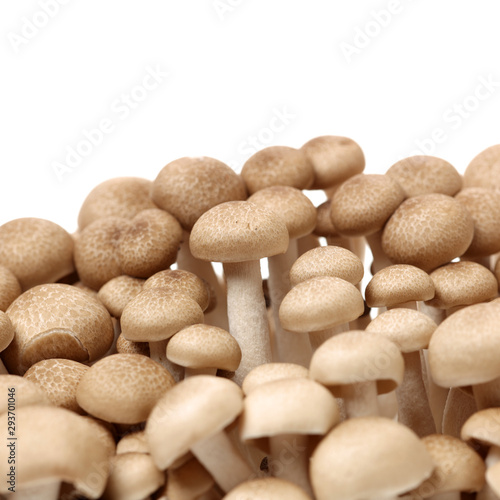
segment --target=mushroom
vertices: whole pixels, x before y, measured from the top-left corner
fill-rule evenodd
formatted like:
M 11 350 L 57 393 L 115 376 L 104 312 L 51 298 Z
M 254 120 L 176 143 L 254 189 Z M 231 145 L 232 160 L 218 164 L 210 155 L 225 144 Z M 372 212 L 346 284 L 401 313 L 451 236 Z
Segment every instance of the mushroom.
M 473 394 L 466 391 L 459 387 L 452 387 L 449 391 L 442 420 L 442 433 L 448 435 L 460 438 L 461 429 L 464 424 L 473 414 L 477 412 L 477 408 Z
M 4 351 L 7 348 L 14 338 L 15 334 L 14 328 L 10 319 L 8 315 L 4 312 L 0 310 L 0 352 Z M 0 374 L 8 374 L 8 372 L 0 358 Z
M 51 406 L 52 402 L 44 389 L 37 384 L 18 375 L 2 374 L 0 376 L 0 390 L 5 395 L 11 387 L 15 389 L 15 406 L 17 411 L 20 407 L 35 405 L 41 406 L 46 405 Z M 0 400 L 0 413 L 7 413 L 8 409 L 8 398 L 6 397 Z
M 473 158 L 467 167 L 464 174 L 464 187 L 482 187 L 492 189 L 500 189 L 500 145 L 494 145 L 487 148 Z
M 150 351 L 148 342 L 136 342 L 128 340 L 120 333 L 117 339 L 116 344 L 116 349 L 118 353 L 125 353 L 140 354 L 145 356 L 150 357 Z
M 169 468 L 167 471 L 167 482 L 165 494 L 168 500 L 186 500 L 197 499 L 212 489 L 215 485 L 215 481 L 198 460 L 193 457 L 185 463 L 176 468 Z
M 21 286 L 18 279 L 16 277 L 6 266 L 0 265 L 0 311 L 5 312 L 10 305 L 22 292 Z
M 263 384 L 280 380 L 286 379 L 305 378 L 309 378 L 309 370 L 301 365 L 289 363 L 268 363 L 256 367 L 248 373 L 243 382 L 242 389 L 245 395 L 247 395 L 256 388 Z
M 278 499 L 297 500 L 311 500 L 311 497 L 304 492 L 300 487 L 288 481 L 278 478 L 271 477 L 267 478 L 260 478 L 242 483 L 229 492 L 222 500 L 274 500 Z
M 116 454 L 129 453 L 150 453 L 149 447 L 146 439 L 145 430 L 128 433 L 118 441 L 116 448 Z
M 134 298 L 142 289 L 146 280 L 125 275 L 121 275 L 110 280 L 99 289 L 97 296 L 112 316 L 118 319 L 120 318 L 124 308 L 128 302 Z

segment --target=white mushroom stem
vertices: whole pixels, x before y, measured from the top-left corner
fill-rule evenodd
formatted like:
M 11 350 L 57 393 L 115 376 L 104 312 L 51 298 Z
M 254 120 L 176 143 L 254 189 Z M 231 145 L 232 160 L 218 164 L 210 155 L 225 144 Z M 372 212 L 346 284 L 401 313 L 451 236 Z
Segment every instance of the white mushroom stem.
M 173 363 L 167 358 L 166 354 L 166 350 L 169 339 L 155 342 L 149 342 L 150 356 L 152 360 L 157 362 L 166 368 L 172 375 L 176 382 L 180 382 L 184 376 L 184 369 L 177 364 Z
M 500 461 L 500 448 L 496 446 L 491 446 L 488 452 L 487 456 L 485 460 L 485 464 L 488 469 Z M 494 500 L 498 499 L 498 497 L 486 481 L 483 488 L 477 495 L 477 500 Z
M 365 236 L 367 242 L 370 248 L 373 257 L 373 261 L 371 269 L 372 275 L 385 268 L 393 265 L 393 262 L 389 259 L 385 253 L 382 248 L 381 240 L 382 236 L 382 231 L 378 231 L 370 235 Z
M 364 237 L 353 237 L 337 236 L 335 237 L 331 236 L 326 238 L 327 244 L 330 246 L 336 246 L 344 248 L 354 253 L 364 263 L 366 245 L 366 241 Z
M 444 309 L 440 309 L 435 307 L 426 305 L 425 302 L 418 301 L 417 305 L 417 309 L 421 312 L 429 317 L 439 326 L 442 321 L 446 318 L 446 312 Z
M 239 484 L 248 480 L 254 475 L 249 465 L 235 447 L 225 432 L 221 431 L 213 436 L 198 442 L 191 447 L 191 451 L 205 468 L 212 476 L 218 485 L 226 492 L 228 492 Z
M 193 368 L 185 367 L 184 377 L 186 378 L 198 375 L 211 375 L 215 376 L 217 372 L 217 368 Z
M 500 378 L 497 378 L 492 381 L 480 384 L 473 385 L 473 393 L 476 403 L 478 411 L 489 408 L 496 407 L 500 407 Z
M 242 359 L 233 379 L 240 386 L 248 372 L 257 366 L 271 362 L 271 353 L 267 315 L 262 285 L 262 279 L 260 269 L 260 260 L 237 263 L 224 263 L 224 268 L 227 284 L 227 292 L 229 331 L 238 342 L 242 352 Z
M 61 485 L 61 481 L 52 481 L 45 484 L 38 485 L 34 487 L 18 490 L 14 493 L 7 498 L 14 500 L 57 500 L 59 497 L 59 493 Z
M 349 323 L 343 323 L 328 329 L 310 332 L 309 333 L 310 342 L 312 347 L 313 352 L 317 350 L 325 341 L 334 336 L 340 333 L 344 332 L 349 331 Z
M 352 418 L 375 415 L 379 415 L 379 412 L 376 381 L 365 381 L 341 386 L 341 396 L 345 403 L 346 413 L 348 418 Z
M 470 395 L 466 394 L 462 389 L 454 387 L 450 389 L 446 403 L 443 419 L 442 433 L 448 435 L 458 438 L 460 438 L 461 428 L 468 418 L 478 411 L 474 398 Z

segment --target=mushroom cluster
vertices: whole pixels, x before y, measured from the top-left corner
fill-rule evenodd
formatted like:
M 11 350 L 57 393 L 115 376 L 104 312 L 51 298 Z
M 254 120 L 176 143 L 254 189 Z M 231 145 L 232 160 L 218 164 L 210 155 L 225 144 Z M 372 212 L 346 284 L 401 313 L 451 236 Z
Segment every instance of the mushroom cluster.
M 365 160 L 360 146 L 350 138 L 322 135 L 299 147 L 267 146 L 248 159 L 239 175 L 221 161 L 206 157 L 181 158 L 167 164 L 153 181 L 140 178 L 115 178 L 98 185 L 84 200 L 78 218 L 79 231 L 72 235 L 53 222 L 34 218 L 17 219 L 0 226 L 0 435 L 0 496 L 5 498 L 139 500 L 343 500 L 500 499 L 500 145 L 486 149 L 472 160 L 462 176 L 448 161 L 427 155 L 404 158 L 382 174 L 364 174 Z M 268 276 L 261 274 L 261 260 L 268 260 Z

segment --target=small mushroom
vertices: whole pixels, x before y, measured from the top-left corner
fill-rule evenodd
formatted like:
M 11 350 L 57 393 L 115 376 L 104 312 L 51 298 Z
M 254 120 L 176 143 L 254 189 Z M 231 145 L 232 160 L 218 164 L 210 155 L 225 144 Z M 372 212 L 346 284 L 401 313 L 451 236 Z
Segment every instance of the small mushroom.
M 2 352 L 7 348 L 14 338 L 15 334 L 14 328 L 10 319 L 8 315 L 4 312 L 0 310 L 0 352 Z M 3 363 L 0 359 L 0 374 L 7 374 L 8 372 Z
M 52 402 L 44 389 L 37 384 L 18 375 L 2 374 L 0 377 L 0 391 L 5 395 L 11 387 L 15 389 L 15 404 L 16 410 L 25 406 L 37 405 L 41 406 L 46 405 L 51 406 Z M 0 413 L 6 413 L 8 410 L 8 398 L 2 398 L 0 401 Z
M 464 187 L 482 187 L 490 189 L 500 189 L 500 145 L 494 145 L 487 148 L 473 158 L 467 167 L 464 173 Z
M 0 311 L 5 312 L 10 305 L 22 292 L 21 286 L 18 279 L 16 277 L 6 266 L 0 265 Z
M 247 395 L 256 388 L 266 383 L 284 379 L 305 378 L 309 378 L 309 370 L 306 368 L 300 365 L 289 363 L 269 363 L 258 366 L 248 373 L 243 382 L 242 389 L 245 395 Z
M 278 499 L 297 500 L 311 500 L 311 497 L 305 493 L 302 489 L 293 483 L 279 478 L 269 477 L 271 478 L 260 478 L 245 482 L 239 485 L 228 493 L 222 500 L 274 500 Z
M 145 430 L 128 433 L 118 441 L 116 448 L 116 454 L 129 453 L 150 453 L 149 447 L 146 439 Z
M 198 460 L 193 457 L 183 464 L 175 468 L 170 467 L 167 471 L 167 476 L 166 497 L 170 500 L 188 500 L 202 498 L 204 494 L 208 492 L 214 487 L 215 483 L 213 478 L 200 463 Z
M 118 276 L 110 280 L 99 289 L 97 296 L 109 312 L 114 318 L 120 318 L 124 308 L 128 302 L 134 298 L 142 289 L 146 280 L 125 275 Z
M 136 342 L 128 340 L 120 333 L 117 339 L 116 344 L 116 348 L 118 353 L 140 354 L 145 356 L 150 357 L 150 351 L 148 342 Z

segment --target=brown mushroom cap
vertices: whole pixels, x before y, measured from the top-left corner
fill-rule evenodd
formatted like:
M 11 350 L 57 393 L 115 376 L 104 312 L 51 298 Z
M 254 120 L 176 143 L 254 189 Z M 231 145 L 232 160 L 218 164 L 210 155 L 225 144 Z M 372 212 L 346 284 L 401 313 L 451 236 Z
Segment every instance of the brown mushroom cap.
M 241 177 L 225 164 L 215 159 L 207 157 L 185 157 L 173 161 L 165 166 L 158 175 L 153 184 L 152 197 L 157 205 L 175 216 L 185 230 L 190 231 L 195 223 L 202 214 L 218 204 L 234 200 L 244 200 L 247 196 L 245 185 Z
M 125 275 L 124 275 L 113 278 L 101 287 L 97 295 L 99 299 L 104 305 L 111 315 L 116 318 L 120 318 L 124 308 L 128 302 L 134 298 L 142 289 L 145 282 L 143 279 L 135 278 Z
M 5 312 L 10 305 L 22 292 L 21 286 L 16 276 L 6 267 L 0 264 L 0 310 Z
M 389 168 L 385 174 L 395 179 L 405 191 L 407 197 L 412 197 L 426 194 L 439 193 L 451 196 L 455 195 L 462 187 L 462 179 L 459 173 L 449 162 L 437 157 L 421 155 L 417 155 L 403 159 L 399 161 Z
M 362 280 L 364 272 L 363 264 L 359 258 L 352 252 L 344 248 L 333 246 L 322 246 L 310 250 L 303 254 L 295 261 L 290 270 L 289 275 L 291 285 L 295 286 L 299 283 L 315 277 L 327 276 L 340 278 L 354 285 L 358 284 Z
M 114 354 L 102 359 L 97 362 L 83 375 L 78 386 L 76 396 L 78 404 L 90 414 L 106 421 L 127 424 L 135 424 L 146 420 L 151 410 L 159 398 L 175 384 L 173 377 L 166 368 L 145 356 L 133 354 Z
M 93 361 L 105 354 L 111 346 L 114 336 L 113 325 L 109 314 L 102 304 L 77 288 L 69 285 L 61 284 L 38 285 L 25 292 L 13 302 L 7 311 L 15 331 L 15 337 L 1 356 L 10 372 L 23 374 L 30 366 L 43 359 L 58 358 L 72 359 L 79 362 Z
M 470 215 L 463 204 L 448 196 L 440 194 L 429 194 L 408 199 L 399 206 L 385 226 L 382 237 L 382 248 L 393 263 L 414 265 L 428 272 L 462 255 L 468 249 L 473 237 L 474 225 Z
M 140 354 L 149 357 L 150 355 L 149 342 L 137 342 L 131 341 L 125 338 L 121 332 L 117 339 L 116 344 L 116 348 L 118 353 Z
M 208 471 L 205 469 L 197 459 L 191 458 L 181 465 L 175 468 L 171 467 L 168 471 L 166 493 L 167 498 L 174 500 L 202 499 L 204 493 L 206 493 L 214 487 L 215 481 Z
M 120 439 L 117 444 L 116 449 L 116 454 L 129 453 L 145 453 L 149 454 L 149 448 L 144 430 L 140 431 L 137 431 L 127 434 Z
M 39 405 L 39 406 L 46 405 L 52 406 L 52 404 L 45 390 L 37 384 L 18 375 L 2 374 L 0 376 L 0 389 L 4 395 L 6 394 L 10 388 L 15 388 L 15 404 L 16 410 L 24 406 Z M 8 411 L 8 398 L 6 396 L 0 400 L 0 414 Z
M 276 363 L 267 363 L 256 367 L 247 374 L 242 384 L 242 389 L 246 396 L 247 395 L 256 388 L 264 384 L 284 379 L 308 378 L 309 374 L 309 370 L 303 366 L 291 363 L 284 363 L 278 362 Z
M 5 350 L 14 338 L 15 334 L 14 328 L 10 319 L 8 315 L 4 312 L 0 310 L 0 352 Z
M 201 216 L 192 229 L 189 244 L 193 256 L 201 260 L 220 262 L 238 262 L 251 261 L 286 252 L 289 242 L 288 231 L 284 222 L 276 217 L 274 213 L 247 201 L 234 201 L 221 204 L 213 208 Z
M 470 305 L 490 300 L 496 297 L 498 293 L 498 282 L 493 273 L 485 267 L 477 263 L 468 261 L 460 261 L 462 262 L 451 263 L 441 267 L 433 271 L 430 276 L 435 285 L 435 297 L 425 303 L 432 306 L 445 309 L 457 306 Z
M 330 216 L 331 210 L 331 198 L 321 204 L 317 208 L 317 216 L 316 225 L 313 233 L 318 236 L 327 237 L 336 237 L 340 236 L 337 231 L 336 227 L 334 225 Z
M 474 157 L 466 169 L 464 175 L 464 187 L 482 187 L 492 189 L 500 189 L 500 145 L 496 145 L 489 147 Z
M 360 174 L 349 179 L 338 188 L 332 198 L 331 213 L 332 222 L 340 234 L 348 236 L 358 236 L 369 235 L 381 230 L 388 219 L 405 198 L 404 192 L 397 182 L 388 176 L 373 174 L 368 175 Z
M 487 446 L 500 446 L 500 408 L 488 408 L 476 412 L 469 417 L 462 427 L 460 436 L 462 440 L 467 441 L 480 443 Z
M 53 283 L 74 271 L 73 256 L 74 243 L 72 237 L 60 226 L 50 221 L 36 218 L 20 218 L 8 222 L 0 226 L 0 262 L 12 272 L 18 280 L 23 290 L 45 283 Z
M 366 300 L 368 307 L 391 307 L 408 302 L 417 301 L 425 301 L 434 298 L 434 284 L 430 276 L 424 271 L 415 266 L 409 265 L 401 264 L 387 267 L 377 272 L 367 285 L 365 293 Z
M 242 483 L 230 491 L 222 500 L 274 500 L 278 499 L 295 500 L 311 500 L 309 496 L 298 486 L 290 482 L 283 479 L 270 477 L 255 479 Z

